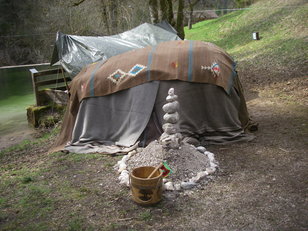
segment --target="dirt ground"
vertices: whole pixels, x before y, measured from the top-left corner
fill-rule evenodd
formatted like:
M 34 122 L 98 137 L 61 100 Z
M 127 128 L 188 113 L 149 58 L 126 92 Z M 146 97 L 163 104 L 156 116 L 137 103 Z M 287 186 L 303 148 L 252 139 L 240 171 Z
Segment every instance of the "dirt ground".
M 0 139 L 0 150 L 4 150 L 4 149 L 20 143 L 24 140 L 28 139 L 32 139 L 35 135 L 33 134 L 37 133 L 30 128 L 29 129 L 18 131 L 13 132 L 6 135 L 1 136 Z
M 278 230 L 283 231 L 308 230 L 308 205 L 307 201 L 308 185 L 307 157 L 308 143 L 308 128 L 307 77 L 255 87 L 249 84 L 243 85 L 248 89 L 246 93 L 249 111 L 253 120 L 259 123 L 259 130 L 255 133 L 256 137 L 252 142 L 220 146 L 208 146 L 208 150 L 214 153 L 219 163 L 220 169 L 211 180 L 194 190 L 176 193 L 164 193 L 161 203 L 151 207 L 141 207 L 130 200 L 130 190 L 117 184 L 117 176 L 112 167 L 121 157 L 113 156 L 89 155 L 85 157 L 81 155 L 60 153 L 45 154 L 52 142 L 31 146 L 29 150 L 15 151 L 2 157 L 2 178 L 10 174 L 13 183 L 12 169 L 33 169 L 39 173 L 32 177 L 34 181 L 22 186 L 25 190 L 38 185 L 46 187 L 43 195 L 51 201 L 52 205 L 48 211 L 43 210 L 48 204 L 36 205 L 33 201 L 25 206 L 15 206 L 22 194 L 15 192 L 21 188 L 11 183 L 9 186 L 2 185 L 0 195 L 7 203 L 1 207 L 0 230 L 191 230 Z

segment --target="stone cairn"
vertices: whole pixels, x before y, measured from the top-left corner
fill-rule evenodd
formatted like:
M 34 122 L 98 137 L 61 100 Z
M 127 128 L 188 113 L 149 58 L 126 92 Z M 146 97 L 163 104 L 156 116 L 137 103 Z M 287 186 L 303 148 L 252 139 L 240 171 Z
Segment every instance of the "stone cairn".
M 168 92 L 168 96 L 166 98 L 167 103 L 162 107 L 163 111 L 166 113 L 163 117 L 163 118 L 165 122 L 162 127 L 164 132 L 161 136 L 159 141 L 163 148 L 170 149 L 176 149 L 180 148 L 182 137 L 182 136 L 179 132 L 178 122 L 179 120 L 179 116 L 178 112 L 179 108 L 179 104 L 177 100 L 178 96 L 174 94 L 174 88 L 170 88 Z

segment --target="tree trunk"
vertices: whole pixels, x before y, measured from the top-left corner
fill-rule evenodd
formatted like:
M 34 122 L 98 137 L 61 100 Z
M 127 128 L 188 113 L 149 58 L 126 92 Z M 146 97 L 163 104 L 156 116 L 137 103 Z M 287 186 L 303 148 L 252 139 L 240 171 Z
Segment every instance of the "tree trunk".
M 168 21 L 174 28 L 175 24 L 173 11 L 173 7 L 172 0 L 167 0 L 168 8 Z
M 227 14 L 228 12 L 227 7 L 228 9 L 228 2 L 229 1 L 225 0 L 223 2 L 223 15 Z
M 110 27 L 109 19 L 108 14 L 107 8 L 103 1 L 101 2 L 102 4 L 102 19 L 104 27 L 105 28 L 106 28 L 107 35 L 110 35 L 111 34 Z
M 191 0 L 188 0 L 189 8 L 189 13 L 188 24 L 188 28 L 189 30 L 192 29 L 193 19 L 193 9 L 195 5 L 199 2 L 199 0 L 195 0 L 193 3 Z
M 160 0 L 160 12 L 159 10 L 160 21 L 167 20 L 168 20 L 168 4 L 167 0 Z
M 149 0 L 149 8 L 151 23 L 154 24 L 158 23 L 158 5 L 157 0 Z
M 117 29 L 118 21 L 117 23 L 118 17 L 117 1 L 115 0 L 110 0 L 108 4 L 109 8 L 109 19 L 111 26 L 111 32 L 112 34 L 116 34 L 117 33 Z
M 188 28 L 189 30 L 192 29 L 193 19 L 193 8 L 191 4 L 189 4 L 189 13 L 188 24 Z
M 176 29 L 178 32 L 178 36 L 182 39 L 186 38 L 185 37 L 184 26 L 183 20 L 184 22 L 184 14 L 183 12 L 184 8 L 184 4 L 183 0 L 178 0 L 178 7 L 177 16 Z

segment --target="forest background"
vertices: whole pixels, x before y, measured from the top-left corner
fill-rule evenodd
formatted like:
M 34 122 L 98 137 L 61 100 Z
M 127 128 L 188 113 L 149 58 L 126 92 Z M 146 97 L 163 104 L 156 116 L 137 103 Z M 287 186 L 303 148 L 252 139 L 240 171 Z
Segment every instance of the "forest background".
M 51 56 L 57 31 L 63 32 L 61 33 L 88 36 L 106 36 L 120 33 L 133 28 L 145 22 L 151 23 L 155 23 L 166 20 L 178 30 L 180 37 L 184 38 L 184 26 L 211 17 L 209 13 L 219 16 L 233 11 L 232 9 L 244 8 L 257 1 L 255 0 L 124 0 L 27 0 L 23 1 L 19 0 L 0 0 L 0 66 L 20 65 L 38 63 L 45 63 L 50 61 Z

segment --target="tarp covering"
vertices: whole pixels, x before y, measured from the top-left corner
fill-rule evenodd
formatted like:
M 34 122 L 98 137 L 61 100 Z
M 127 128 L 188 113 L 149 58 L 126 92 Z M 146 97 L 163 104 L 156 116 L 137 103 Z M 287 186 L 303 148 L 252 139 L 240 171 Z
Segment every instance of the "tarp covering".
M 73 77 L 78 74 L 81 69 L 88 64 L 102 60 L 106 60 L 111 57 L 137 48 L 142 48 L 148 46 L 152 46 L 164 41 L 175 40 L 180 40 L 175 31 L 172 30 L 170 25 L 165 22 L 156 26 L 151 24 L 145 23 L 131 30 L 116 35 L 108 36 L 85 36 L 69 35 L 58 32 L 57 35 L 51 62 L 51 66 L 59 61 L 63 68 Z
M 131 88 L 125 91 L 121 91 L 114 94 L 103 97 L 92 97 L 82 101 L 79 110 L 76 120 L 72 136 L 72 143 L 75 144 L 90 143 L 94 141 L 97 143 L 108 145 L 116 145 L 128 147 L 136 143 L 139 137 L 146 127 L 149 121 L 155 101 L 159 85 L 159 81 L 154 81 Z
M 108 153 L 127 152 L 135 145 L 142 133 L 146 143 L 159 138 L 163 121 L 163 117 L 164 113 L 162 107 L 166 102 L 166 98 L 169 88 L 173 87 L 178 97 L 178 101 L 180 105 L 179 115 L 180 115 L 178 123 L 182 136 L 194 139 L 202 145 L 213 144 L 224 144 L 239 141 L 249 141 L 254 137 L 244 133 L 242 123 L 247 123 L 248 116 L 245 112 L 245 108 L 241 108 L 241 98 L 237 90 L 233 86 L 229 95 L 220 87 L 210 84 L 191 83 L 182 81 L 153 81 L 125 90 L 107 96 L 86 98 L 81 103 L 74 127 L 71 142 L 64 148 L 69 151 L 79 153 L 91 153 L 95 152 Z M 155 114 L 154 128 L 144 130 L 150 119 L 151 113 Z M 245 122 L 240 120 L 241 116 L 246 118 Z M 157 129 L 156 130 L 153 137 L 153 129 Z

